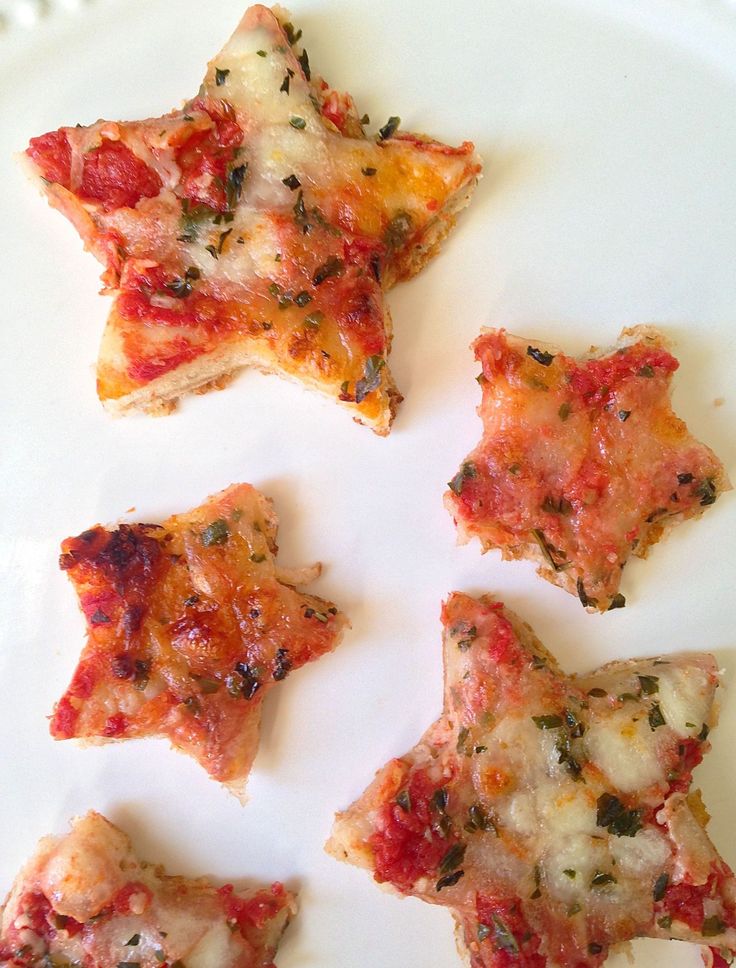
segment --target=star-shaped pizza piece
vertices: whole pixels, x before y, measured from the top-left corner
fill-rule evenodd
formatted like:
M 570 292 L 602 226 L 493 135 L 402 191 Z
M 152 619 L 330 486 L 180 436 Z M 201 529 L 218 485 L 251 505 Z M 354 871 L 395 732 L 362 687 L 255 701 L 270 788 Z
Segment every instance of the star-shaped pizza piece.
M 277 523 L 270 501 L 250 485 L 233 485 L 191 512 L 171 517 L 163 525 L 123 524 L 112 530 L 97 526 L 63 542 L 60 563 L 75 587 L 88 627 L 88 639 L 68 689 L 57 704 L 51 722 L 51 734 L 58 739 L 79 738 L 96 742 L 148 736 L 166 736 L 174 746 L 194 757 L 210 774 L 240 796 L 257 750 L 262 702 L 270 689 L 294 670 L 336 648 L 347 621 L 331 602 L 296 590 L 319 575 L 320 565 L 288 572 L 275 564 Z
M 474 599 L 454 592 L 443 607 L 445 679 L 445 710 L 412 751 L 385 766 L 359 800 L 337 818 L 328 852 L 372 871 L 376 880 L 399 891 L 451 909 L 474 968 L 593 968 L 605 962 L 610 945 L 640 936 L 682 939 L 713 947 L 715 958 L 736 951 L 736 880 L 705 834 L 706 813 L 698 794 L 689 793 L 692 771 L 707 750 L 719 670 L 713 656 L 696 654 L 611 663 L 589 676 L 565 676 L 528 627 L 491 598 Z
M 695 439 L 672 410 L 669 394 L 671 376 L 680 364 L 669 352 L 665 338 L 653 327 L 641 326 L 623 331 L 616 350 L 575 359 L 556 349 L 513 336 L 502 330 L 486 330 L 474 343 L 475 356 L 482 363 L 480 412 L 484 436 L 450 483 L 445 502 L 456 523 L 461 543 L 477 536 L 484 552 L 497 547 L 505 559 L 527 558 L 539 563 L 539 575 L 578 596 L 586 609 L 604 611 L 626 604 L 619 590 L 622 570 L 631 553 L 642 558 L 672 525 L 701 515 L 730 484 L 721 463 L 710 449 Z
M 222 382 L 239 367 L 250 365 L 295 379 L 345 404 L 358 421 L 387 434 L 400 396 L 387 367 L 392 324 L 382 295 L 391 285 L 418 272 L 435 253 L 479 179 L 480 163 L 469 141 L 455 149 L 426 137 L 398 131 L 399 118 L 391 118 L 375 138 L 367 137 L 352 100 L 312 74 L 307 53 L 282 10 L 250 7 L 229 42 L 210 64 L 198 96 L 165 117 L 139 122 L 99 122 L 87 127 L 65 127 L 32 140 L 26 155 L 50 203 L 71 219 L 89 248 L 105 266 L 104 287 L 114 298 L 98 361 L 98 394 L 110 411 L 166 410 L 185 392 Z
M 0 964 L 9 968 L 45 968 L 62 964 L 106 968 L 181 968 L 185 965 L 222 968 L 271 968 L 280 937 L 295 908 L 294 897 L 277 882 L 270 887 L 237 892 L 230 883 L 217 889 L 204 878 L 194 879 L 165 875 L 161 867 L 138 861 L 127 835 L 98 813 L 91 812 L 72 822 L 71 831 L 61 838 L 45 837 L 18 877 L 0 913 Z

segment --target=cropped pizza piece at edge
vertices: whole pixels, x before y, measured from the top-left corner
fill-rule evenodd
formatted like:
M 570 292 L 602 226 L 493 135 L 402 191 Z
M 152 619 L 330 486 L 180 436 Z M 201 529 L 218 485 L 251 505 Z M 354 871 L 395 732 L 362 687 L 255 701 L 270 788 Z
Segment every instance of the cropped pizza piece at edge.
M 736 879 L 705 833 L 708 816 L 698 791 L 691 792 L 692 772 L 709 748 L 708 733 L 715 723 L 714 700 L 719 668 L 710 654 L 690 654 L 610 663 L 588 676 L 566 676 L 528 627 L 496 600 L 453 593 L 443 607 L 445 683 L 444 712 L 409 753 L 388 763 L 350 809 L 338 814 L 327 851 L 338 859 L 369 869 L 376 880 L 397 892 L 450 908 L 472 968 L 596 968 L 604 963 L 611 946 L 638 937 L 671 938 L 703 944 L 706 963 L 723 968 L 736 953 Z
M 48 968 L 59 965 L 87 968 L 264 968 L 274 968 L 273 960 L 282 934 L 296 908 L 294 896 L 277 882 L 266 888 L 236 890 L 231 883 L 216 888 L 205 878 L 195 879 L 166 875 L 161 867 L 137 860 L 126 834 L 98 813 L 91 812 L 72 822 L 71 831 L 62 837 L 45 837 L 18 876 L 0 912 L 0 967 L 5 968 Z
M 456 148 L 399 129 L 399 118 L 391 118 L 374 139 L 367 136 L 351 96 L 335 91 L 311 70 L 308 54 L 283 10 L 251 6 L 226 46 L 212 61 L 197 96 L 165 117 L 138 122 L 98 122 L 90 126 L 66 127 L 32 139 L 23 159 L 49 201 L 73 222 L 88 249 L 103 263 L 105 291 L 114 297 L 98 360 L 98 395 L 109 410 L 118 414 L 134 409 L 165 413 L 183 393 L 221 385 L 240 367 L 253 366 L 291 378 L 344 404 L 356 419 L 380 434 L 388 433 L 400 396 L 387 366 L 392 324 L 384 300 L 384 290 L 418 272 L 437 251 L 478 181 L 481 166 L 470 141 Z
M 537 563 L 539 575 L 577 596 L 586 610 L 600 612 L 624 606 L 625 598 L 619 591 L 623 569 L 630 555 L 641 557 L 675 524 L 701 515 L 731 485 L 720 461 L 710 449 L 695 439 L 671 408 L 670 377 L 679 365 L 662 334 L 652 326 L 639 326 L 622 332 L 617 348 L 575 359 L 553 347 L 513 336 L 502 330 L 485 330 L 472 346 L 483 370 L 478 379 L 483 393 L 478 411 L 483 423 L 483 437 L 450 482 L 444 500 L 457 526 L 459 542 L 479 539 L 483 552 L 499 548 L 504 559 L 528 559 Z
M 231 486 L 189 513 L 173 516 L 162 525 L 122 524 L 111 530 L 97 526 L 63 542 L 60 564 L 73 583 L 87 622 L 87 642 L 69 687 L 54 709 L 50 731 L 57 740 L 75 738 L 97 742 L 154 736 L 167 737 L 174 747 L 194 757 L 211 775 L 240 797 L 257 751 L 262 703 L 267 693 L 294 670 L 334 649 L 348 623 L 333 603 L 297 590 L 320 575 L 320 565 L 289 571 L 276 565 L 278 523 L 269 500 L 248 484 Z

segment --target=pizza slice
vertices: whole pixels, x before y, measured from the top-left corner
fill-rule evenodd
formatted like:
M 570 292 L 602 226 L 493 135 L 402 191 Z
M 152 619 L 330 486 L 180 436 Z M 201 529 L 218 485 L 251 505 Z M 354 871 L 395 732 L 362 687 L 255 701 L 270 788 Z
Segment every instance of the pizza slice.
M 87 622 L 88 640 L 68 689 L 57 704 L 51 720 L 51 732 L 55 739 L 77 738 L 98 742 L 150 736 L 167 737 L 174 747 L 194 757 L 212 777 L 226 785 L 240 797 L 257 751 L 262 702 L 271 688 L 296 669 L 336 648 L 347 622 L 332 603 L 296 589 L 319 575 L 320 565 L 288 572 L 276 564 L 277 521 L 271 502 L 250 485 L 233 485 L 187 514 L 173 516 L 162 525 L 122 524 L 112 530 L 97 526 L 63 542 L 60 564 L 72 581 Z
M 474 343 L 475 357 L 482 364 L 480 413 L 484 437 L 451 481 L 444 500 L 456 523 L 461 543 L 477 537 L 484 552 L 497 547 L 505 559 L 527 558 L 538 563 L 538 574 L 577 596 L 588 611 L 605 611 L 626 604 L 619 588 L 623 568 L 631 554 L 645 558 L 650 548 L 675 524 L 701 515 L 730 484 L 722 464 L 708 447 L 697 441 L 671 409 L 670 380 L 678 365 L 661 333 L 647 325 L 624 330 L 615 350 L 575 359 L 554 348 L 513 336 L 502 330 L 485 330 Z
M 65 127 L 32 140 L 25 156 L 50 203 L 72 220 L 89 250 L 105 265 L 105 291 L 114 297 L 98 361 L 98 395 L 114 414 L 136 409 L 164 412 L 184 393 L 224 383 L 239 367 L 252 366 L 292 378 L 343 403 L 357 420 L 386 435 L 400 397 L 387 366 L 392 324 L 382 295 L 391 285 L 416 273 L 433 255 L 472 193 L 481 167 L 469 141 L 456 148 L 398 130 L 399 118 L 391 118 L 375 138 L 367 136 L 352 100 L 312 73 L 309 58 L 285 12 L 257 5 L 248 10 L 229 42 L 211 63 L 197 96 L 165 117 L 139 122 L 98 122 L 88 127 Z
M 127 835 L 98 813 L 92 812 L 72 822 L 71 831 L 61 838 L 46 837 L 19 875 L 0 913 L 0 966 L 8 968 L 185 968 L 274 968 L 273 959 L 281 936 L 295 908 L 295 897 L 276 882 L 270 887 L 237 892 L 230 883 L 216 889 L 205 878 L 193 879 L 166 875 L 161 867 L 137 860 Z
M 473 968 L 594 968 L 605 962 L 610 946 L 639 936 L 692 941 L 711 948 L 709 958 L 720 967 L 736 953 L 736 879 L 704 833 L 708 817 L 698 792 L 690 793 L 692 771 L 707 750 L 719 670 L 713 656 L 698 654 L 615 662 L 588 676 L 566 676 L 527 626 L 491 597 L 476 600 L 454 592 L 443 607 L 445 679 L 444 711 L 412 751 L 385 766 L 357 802 L 338 816 L 327 849 L 335 857 L 369 869 L 377 882 L 452 910 Z

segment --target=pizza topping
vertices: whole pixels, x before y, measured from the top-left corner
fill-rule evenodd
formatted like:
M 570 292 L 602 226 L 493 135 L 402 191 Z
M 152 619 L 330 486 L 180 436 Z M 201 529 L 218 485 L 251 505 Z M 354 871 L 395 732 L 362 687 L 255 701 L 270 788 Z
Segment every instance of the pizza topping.
M 719 944 L 736 951 L 736 880 L 712 847 L 698 820 L 695 801 L 685 797 L 693 761 L 689 743 L 701 755 L 706 748 L 689 726 L 686 741 L 679 732 L 679 718 L 651 730 L 649 717 L 663 696 L 676 691 L 692 711 L 690 722 L 709 720 L 718 676 L 714 658 L 703 655 L 614 663 L 587 677 L 564 677 L 552 659 L 535 663 L 539 647 L 528 628 L 489 598 L 476 601 L 456 592 L 444 606 L 446 687 L 444 713 L 413 750 L 378 773 L 364 797 L 338 818 L 328 848 L 335 855 L 370 867 L 377 881 L 388 881 L 399 891 L 449 906 L 461 924 L 474 968 L 575 964 L 579 968 L 600 966 L 612 944 L 638 936 L 661 936 L 663 918 L 670 936 L 696 941 L 712 930 Z M 476 633 L 467 649 L 457 646 L 470 628 Z
M 401 123 L 401 119 L 396 116 L 391 116 L 388 120 L 385 125 L 380 128 L 378 134 L 381 141 L 392 138 L 398 129 Z
M 19 968 L 38 968 L 42 966 L 91 964 L 129 968 L 152 968 L 161 964 L 173 968 L 270 968 L 281 935 L 295 907 L 293 897 L 280 885 L 235 893 L 231 884 L 217 890 L 201 878 L 193 880 L 165 875 L 160 867 L 138 861 L 125 834 L 99 814 L 91 813 L 73 822 L 71 832 L 59 839 L 46 838 L 19 876 L 2 910 L 0 925 L 0 962 Z
M 540 561 L 539 574 L 576 595 L 585 609 L 603 611 L 624 607 L 626 600 L 618 590 L 624 565 L 631 553 L 643 557 L 668 526 L 698 515 L 730 486 L 722 466 L 708 448 L 694 440 L 670 409 L 669 381 L 678 364 L 658 333 L 647 326 L 624 333 L 623 345 L 606 356 L 579 359 L 541 349 L 502 331 L 487 330 L 475 343 L 476 355 L 483 365 L 481 414 L 485 436 L 452 480 L 445 502 L 457 524 L 461 542 L 477 536 L 484 550 L 499 548 L 504 558 L 529 557 Z M 461 470 L 470 465 L 475 469 L 471 478 Z
M 112 532 L 99 527 L 64 542 L 61 564 L 71 577 L 90 622 L 89 639 L 71 683 L 52 716 L 51 731 L 56 738 L 86 737 L 109 738 L 163 735 L 198 759 L 213 777 L 241 791 L 257 749 L 257 728 L 263 696 L 289 673 L 335 647 L 346 621 L 330 603 L 299 592 L 293 587 L 315 578 L 319 568 L 287 573 L 275 566 L 276 521 L 268 501 L 248 485 L 235 485 L 188 514 L 174 517 L 162 527 L 121 525 Z

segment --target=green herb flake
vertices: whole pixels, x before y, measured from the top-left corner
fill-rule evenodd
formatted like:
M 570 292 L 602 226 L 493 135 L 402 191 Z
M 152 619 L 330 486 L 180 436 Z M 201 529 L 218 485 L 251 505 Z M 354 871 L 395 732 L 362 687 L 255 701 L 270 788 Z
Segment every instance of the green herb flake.
M 492 914 L 494 936 L 494 940 L 498 948 L 513 954 L 518 954 L 520 949 L 518 944 L 514 935 L 502 919 L 495 914 Z
M 293 191 L 299 188 L 301 184 L 299 180 L 296 175 L 292 173 L 287 177 L 282 179 L 282 183 L 291 190 Z
M 492 929 L 488 925 L 479 922 L 477 926 L 477 940 L 481 943 L 487 939 L 490 935 Z
M 667 915 L 662 917 L 657 920 L 657 924 L 665 930 L 669 930 L 671 926 L 672 922 L 672 917 L 669 915 Z
M 538 729 L 543 730 L 548 730 L 561 728 L 563 725 L 563 720 L 561 716 L 552 714 L 553 715 L 547 715 L 533 716 L 531 717 Z
M 361 170 L 362 174 L 367 177 L 373 177 L 377 172 L 377 168 L 368 166 L 366 167 L 362 167 Z
M 204 529 L 200 535 L 202 543 L 205 547 L 209 547 L 213 545 L 225 544 L 228 540 L 230 534 L 228 526 L 224 519 L 217 519 Z
M 360 124 L 363 126 L 370 124 L 370 119 L 368 114 L 364 114 L 360 119 Z
M 612 598 L 608 607 L 607 611 L 615 610 L 616 609 L 625 607 L 626 603 L 626 600 L 624 595 L 620 593 L 616 593 Z
M 447 851 L 441 861 L 437 872 L 442 875 L 455 871 L 462 864 L 466 850 L 466 845 L 461 843 L 456 843 Z
M 289 119 L 289 123 L 294 129 L 302 130 L 306 128 L 306 122 L 304 118 L 297 116 L 293 116 Z
M 398 249 L 404 244 L 412 231 L 413 223 L 412 215 L 405 211 L 400 211 L 389 220 L 383 235 L 383 240 L 389 251 Z
M 432 806 L 442 814 L 446 809 L 448 801 L 448 792 L 446 788 L 442 787 L 437 789 L 432 796 L 431 801 L 430 800 Z
M 154 952 L 154 956 L 159 963 L 163 963 L 166 959 L 164 951 L 160 949 L 156 949 Z
M 256 52 L 258 56 L 264 58 L 267 56 L 267 52 L 264 50 L 259 50 Z
M 665 894 L 669 881 L 669 876 L 666 872 L 659 875 L 654 884 L 653 889 L 653 898 L 655 902 L 661 901 Z
M 321 311 L 318 310 L 306 315 L 304 319 L 304 322 L 306 326 L 317 328 L 324 319 L 325 317 Z
M 311 72 L 308 55 L 306 49 L 304 49 L 297 59 L 307 82 L 311 80 Z
M 290 81 L 290 74 L 288 71 L 284 76 L 282 83 L 279 89 L 280 91 L 289 95 Z
M 637 375 L 641 377 L 648 378 L 653 378 L 655 374 L 653 367 L 649 364 L 645 364 L 637 371 Z
M 228 76 L 230 72 L 230 69 L 225 69 L 215 68 L 215 76 L 216 86 L 221 86 L 225 84 Z
M 599 887 L 617 883 L 616 878 L 610 873 L 606 872 L 596 871 L 591 880 L 591 887 Z
M 653 731 L 662 726 L 666 725 L 666 721 L 663 715 L 660 707 L 658 703 L 654 703 L 650 709 L 648 718 L 650 726 Z
M 360 405 L 368 394 L 378 388 L 381 379 L 380 372 L 385 365 L 385 359 L 378 355 L 374 355 L 367 358 L 364 368 L 364 376 L 356 382 L 355 402 Z
M 596 942 L 592 942 L 588 944 L 588 952 L 593 955 L 600 954 L 603 950 L 603 945 Z
M 126 942 L 126 946 L 137 946 L 140 941 L 140 934 L 136 933 Z
M 701 929 L 701 935 L 704 937 L 713 937 L 723 933 L 727 927 L 718 915 L 714 915 L 704 919 Z
M 597 799 L 597 816 L 596 821 L 598 826 L 608 829 L 610 833 L 620 837 L 634 837 L 638 831 L 642 829 L 641 811 L 637 809 L 627 809 L 617 797 L 608 793 L 604 793 Z
M 703 723 L 701 730 L 696 738 L 701 742 L 705 742 L 707 740 L 710 730 L 709 726 L 705 723 Z
M 405 789 L 399 793 L 396 798 L 396 802 L 401 809 L 406 813 L 410 812 L 412 808 L 411 797 L 408 789 Z
M 232 210 L 237 204 L 241 198 L 244 181 L 247 173 L 248 167 L 247 162 L 231 169 L 228 174 L 225 187 L 228 208 Z
M 343 260 L 338 257 L 333 255 L 328 258 L 325 262 L 316 269 L 311 280 L 315 286 L 319 286 L 329 278 L 342 275 L 345 267 Z
M 579 599 L 583 607 L 596 607 L 598 603 L 597 599 L 588 596 L 585 589 L 583 579 L 578 576 L 576 583 L 576 588 Z
M 715 503 L 717 496 L 717 492 L 715 484 L 712 478 L 705 478 L 703 482 L 696 487 L 693 493 L 701 498 L 700 505 L 704 507 L 709 506 Z
M 460 869 L 441 877 L 436 884 L 436 891 L 438 892 L 447 887 L 451 887 L 458 883 L 460 879 L 464 876 L 464 870 Z
M 254 553 L 249 556 L 249 560 L 254 563 L 261 563 L 266 560 L 266 555 L 258 553 Z
M 626 410 L 619 410 L 617 416 L 621 422 L 625 422 L 629 417 L 632 411 Z
M 459 496 L 462 492 L 466 480 L 477 478 L 477 470 L 475 465 L 471 462 L 464 462 L 458 472 L 447 485 L 452 492 Z
M 390 116 L 385 125 L 380 128 L 378 134 L 380 140 L 385 140 L 391 138 L 399 128 L 401 121 L 400 117 L 394 116 Z
M 298 42 L 302 35 L 302 30 L 300 29 L 296 30 L 291 22 L 286 22 L 281 25 L 290 45 L 292 46 Z
M 560 406 L 558 413 L 559 417 L 563 422 L 567 420 L 571 412 L 571 405 L 567 402 L 563 402 Z
M 567 868 L 569 869 L 564 869 L 563 872 L 568 878 L 572 879 L 576 878 L 577 873 L 576 870 Z
M 550 353 L 529 345 L 527 347 L 526 354 L 540 364 L 546 367 L 550 366 L 554 359 L 554 355 Z
M 659 691 L 659 679 L 657 676 L 645 675 L 638 675 L 637 677 L 639 681 L 642 694 L 645 695 L 652 695 Z
M 553 556 L 553 551 L 559 553 L 547 540 L 544 532 L 534 527 L 530 532 L 538 544 L 546 561 L 555 572 L 563 571 L 571 566 L 571 562 L 558 563 Z
M 607 696 L 607 692 L 603 689 L 599 687 L 595 687 L 588 691 L 587 695 L 594 698 L 603 698 Z

